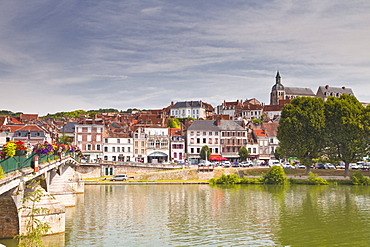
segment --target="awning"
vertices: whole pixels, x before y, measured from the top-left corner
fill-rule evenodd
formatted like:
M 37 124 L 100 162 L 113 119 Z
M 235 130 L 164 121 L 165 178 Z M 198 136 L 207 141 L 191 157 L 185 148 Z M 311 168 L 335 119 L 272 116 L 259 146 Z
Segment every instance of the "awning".
M 167 157 L 168 155 L 162 152 L 155 152 L 153 153 L 147 156 L 154 157 Z
M 210 158 L 210 160 L 216 161 L 227 160 L 226 158 L 222 157 L 219 155 L 211 155 Z

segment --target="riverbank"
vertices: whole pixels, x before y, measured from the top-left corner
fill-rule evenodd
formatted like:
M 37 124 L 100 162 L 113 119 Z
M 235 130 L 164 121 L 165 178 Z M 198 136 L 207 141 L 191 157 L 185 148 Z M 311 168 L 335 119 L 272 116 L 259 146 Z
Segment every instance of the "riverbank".
M 116 184 L 140 185 L 157 184 L 209 184 L 208 180 L 212 178 L 217 178 L 223 175 L 236 174 L 250 178 L 258 177 L 267 172 L 268 168 L 263 167 L 259 168 L 220 168 L 218 167 L 213 170 L 208 172 L 200 171 L 195 168 L 182 169 L 169 171 L 164 171 L 140 173 L 133 173 L 127 174 L 129 181 L 110 181 L 111 176 L 107 176 L 95 178 L 84 179 L 86 185 L 105 184 L 109 185 Z M 321 169 L 312 169 L 311 171 L 318 176 L 331 182 L 348 184 L 350 177 L 348 176 L 344 176 L 344 170 L 336 169 L 329 170 Z M 305 180 L 309 177 L 305 173 L 305 169 L 285 169 L 284 171 L 289 179 L 300 180 Z M 361 171 L 365 177 L 370 175 L 370 171 Z M 350 175 L 354 173 L 357 170 L 350 170 Z

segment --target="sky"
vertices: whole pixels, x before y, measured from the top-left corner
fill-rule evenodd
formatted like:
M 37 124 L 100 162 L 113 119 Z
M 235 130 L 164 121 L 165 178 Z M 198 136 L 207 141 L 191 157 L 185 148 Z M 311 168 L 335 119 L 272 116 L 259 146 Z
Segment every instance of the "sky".
M 291 87 L 309 87 L 315 94 L 319 86 L 350 87 L 361 102 L 370 102 L 370 0 L 338 0 L 334 1 L 278 0 L 274 1 L 246 0 L 134 0 L 94 0 L 84 1 L 64 0 L 12 1 L 0 0 L 0 110 L 43 115 L 69 111 L 108 108 L 123 110 L 130 108 L 149 109 L 161 109 L 177 101 L 201 100 L 215 106 L 223 102 L 255 98 L 268 105 L 271 89 L 275 82 L 276 71 L 280 71 L 283 86 Z

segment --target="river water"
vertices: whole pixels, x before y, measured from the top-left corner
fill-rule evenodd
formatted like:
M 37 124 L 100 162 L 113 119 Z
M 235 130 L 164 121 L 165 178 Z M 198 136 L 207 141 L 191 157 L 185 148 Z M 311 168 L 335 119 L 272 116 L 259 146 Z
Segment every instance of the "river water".
M 208 246 L 370 246 L 370 186 L 311 186 L 301 185 L 279 186 L 256 185 L 212 186 L 204 185 L 85 185 L 85 194 L 78 195 L 77 207 L 67 208 L 66 231 L 64 237 L 53 236 L 53 246 Z

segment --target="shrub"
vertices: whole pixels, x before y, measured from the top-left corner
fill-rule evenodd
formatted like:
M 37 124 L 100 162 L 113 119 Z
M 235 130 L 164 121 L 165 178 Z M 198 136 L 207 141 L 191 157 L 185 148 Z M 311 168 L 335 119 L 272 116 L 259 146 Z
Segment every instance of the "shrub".
M 285 173 L 283 168 L 279 166 L 274 166 L 270 168 L 270 170 L 265 174 L 264 172 L 262 175 L 262 182 L 265 184 L 278 184 L 280 185 L 288 183 L 288 181 Z
M 325 185 L 329 184 L 327 180 L 322 178 L 318 177 L 318 175 L 311 172 L 310 171 L 308 177 L 307 181 L 308 179 L 308 184 L 317 185 Z
M 240 183 L 243 184 L 262 184 L 263 182 L 261 177 L 251 178 L 243 177 L 245 178 L 240 179 Z
M 234 174 L 231 174 L 227 175 L 223 174 L 221 177 L 217 178 L 213 178 L 208 181 L 212 184 L 235 184 L 240 183 L 240 179 L 238 175 Z
M 352 174 L 350 178 L 351 178 L 351 180 L 352 184 L 357 185 L 369 185 L 370 183 L 370 178 L 364 176 L 360 171 L 356 171 L 356 172 Z

